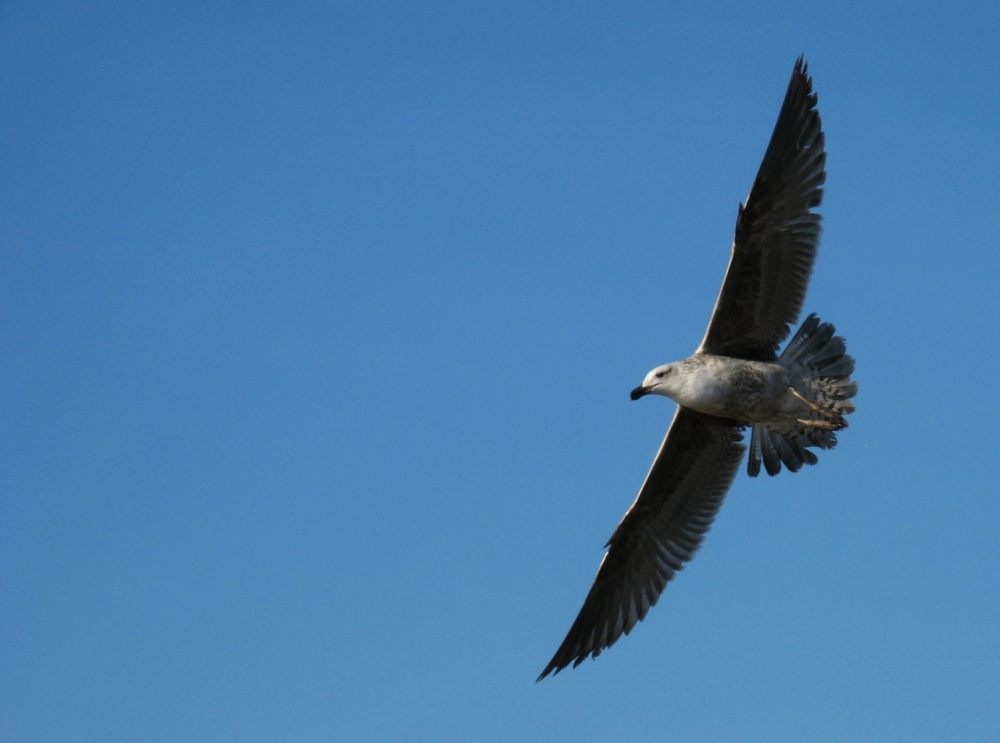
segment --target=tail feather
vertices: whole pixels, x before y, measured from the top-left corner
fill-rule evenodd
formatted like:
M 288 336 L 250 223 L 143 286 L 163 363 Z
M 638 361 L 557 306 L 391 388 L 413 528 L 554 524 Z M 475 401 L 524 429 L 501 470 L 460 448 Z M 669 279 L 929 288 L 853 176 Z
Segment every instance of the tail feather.
M 824 368 L 824 374 L 831 378 L 842 377 L 848 377 L 853 373 L 855 366 L 854 359 L 846 354 L 842 354 L 839 358 L 828 363 Z
M 806 459 L 797 437 L 780 436 L 780 443 L 782 446 L 782 461 L 790 471 L 795 472 L 801 468 Z
M 818 317 L 813 313 L 807 317 L 780 357 L 778 363 L 789 367 L 804 358 L 811 358 L 831 340 L 835 331 L 832 325 L 828 323 L 821 323 Z
M 800 438 L 801 450 L 804 456 L 804 462 L 810 466 L 814 465 L 818 462 L 818 458 L 815 453 L 814 453 L 807 448 L 805 448 L 808 444 L 801 444 L 801 436 Z
M 753 424 L 751 431 L 750 457 L 748 465 L 748 473 L 755 478 L 759 474 L 762 461 L 768 474 L 775 475 L 781 471 L 782 464 L 793 472 L 797 472 L 804 464 L 815 465 L 819 458 L 805 447 L 819 445 L 811 441 L 806 437 L 797 433 L 784 434 L 773 431 L 763 424 Z
M 781 472 L 781 457 L 771 431 L 761 424 L 754 424 L 752 430 L 751 437 L 759 442 L 759 448 L 762 456 L 765 469 L 769 475 L 773 476 Z M 748 472 L 753 473 L 754 468 L 759 473 L 760 465 L 759 459 L 754 466 L 752 461 L 748 465 Z
M 798 471 L 802 465 L 802 459 L 796 456 L 793 450 L 794 439 L 780 435 L 772 438 L 777 445 L 782 463 L 792 472 Z
M 777 362 L 794 373 L 797 380 L 795 392 L 818 409 L 817 414 L 777 431 L 760 422 L 752 426 L 748 472 L 754 478 L 759 474 L 762 462 L 769 475 L 777 475 L 783 465 L 792 472 L 798 471 L 803 464 L 814 465 L 819 460 L 809 447 L 828 449 L 835 447 L 837 442 L 835 430 L 848 426 L 843 417 L 856 409 L 852 400 L 858 390 L 858 384 L 849 378 L 855 369 L 854 359 L 846 353 L 846 344 L 843 338 L 836 336 L 834 325 L 822 322 L 812 313 L 802 324 Z M 821 414 L 827 418 L 823 426 L 809 425 L 810 421 L 820 421 Z
M 750 477 L 756 477 L 759 475 L 763 457 L 761 441 L 762 435 L 760 424 L 754 424 L 751 428 L 751 439 L 749 448 L 748 469 L 748 473 Z

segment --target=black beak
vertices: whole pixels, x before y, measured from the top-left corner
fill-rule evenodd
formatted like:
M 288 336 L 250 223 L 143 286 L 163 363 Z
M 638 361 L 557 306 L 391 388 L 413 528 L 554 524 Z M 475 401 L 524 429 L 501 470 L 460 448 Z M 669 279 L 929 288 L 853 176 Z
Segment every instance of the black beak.
M 647 394 L 649 394 L 648 390 L 642 386 L 639 386 L 632 390 L 630 394 L 630 399 L 634 401 Z

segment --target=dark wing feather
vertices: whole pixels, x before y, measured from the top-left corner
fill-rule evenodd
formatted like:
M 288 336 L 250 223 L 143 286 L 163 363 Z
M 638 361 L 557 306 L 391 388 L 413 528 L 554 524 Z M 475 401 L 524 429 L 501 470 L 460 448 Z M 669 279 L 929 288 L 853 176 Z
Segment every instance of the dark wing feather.
M 744 450 L 741 429 L 734 422 L 701 414 L 684 408 L 679 408 L 638 496 L 609 540 L 608 549 L 594 582 L 579 614 L 562 644 L 537 680 L 553 672 L 557 673 L 571 663 L 578 665 L 589 655 L 596 656 L 615 643 L 622 633 L 627 634 L 657 601 L 665 586 L 694 554 L 710 527 L 739 466 Z
M 816 255 L 820 236 L 820 216 L 809 211 L 821 203 L 825 171 L 824 137 L 807 66 L 800 56 L 795 66 L 776 126 L 746 204 L 740 206 L 731 261 L 700 352 L 766 361 L 776 360 L 778 347 L 789 333 L 789 324 L 796 321 L 802 306 Z

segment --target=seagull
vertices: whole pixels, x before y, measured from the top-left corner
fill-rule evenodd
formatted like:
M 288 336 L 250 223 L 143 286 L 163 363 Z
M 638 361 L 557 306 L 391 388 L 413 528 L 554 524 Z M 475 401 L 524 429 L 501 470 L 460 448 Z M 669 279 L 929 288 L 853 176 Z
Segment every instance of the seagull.
M 811 448 L 829 449 L 837 445 L 836 432 L 848 426 L 844 416 L 853 412 L 857 383 L 851 380 L 855 362 L 833 326 L 810 314 L 779 356 L 779 347 L 800 315 L 820 238 L 820 216 L 811 210 L 821 204 L 825 174 L 824 136 L 806 61 L 798 57 L 772 136 L 747 200 L 739 208 L 729 265 L 703 341 L 691 358 L 653 368 L 630 396 L 633 401 L 650 394 L 666 396 L 678 404 L 674 418 L 638 495 L 612 535 L 592 587 L 566 637 L 537 680 L 598 655 L 641 621 L 679 570 L 693 557 L 710 527 L 739 468 L 747 447 L 742 443 L 745 429 L 750 428 L 748 475 L 756 478 L 762 465 L 772 477 L 784 467 L 793 472 L 818 461 Z

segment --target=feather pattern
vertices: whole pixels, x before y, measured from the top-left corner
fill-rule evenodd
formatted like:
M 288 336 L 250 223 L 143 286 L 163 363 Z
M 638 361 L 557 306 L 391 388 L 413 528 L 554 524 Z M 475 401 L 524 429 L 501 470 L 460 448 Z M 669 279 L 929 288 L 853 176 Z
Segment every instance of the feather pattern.
M 596 657 L 634 627 L 657 601 L 669 581 L 694 555 L 711 525 L 738 468 L 744 452 L 742 429 L 732 421 L 709 416 L 679 407 L 650 471 L 637 497 L 606 545 L 608 549 L 584 604 L 561 646 L 539 677 L 558 672 L 570 664 L 578 665 L 590 655 Z
M 858 391 L 858 384 L 849 378 L 855 368 L 855 361 L 846 351 L 846 341 L 835 333 L 835 327 L 829 323 L 823 323 L 812 313 L 803 323 L 778 360 L 779 364 L 794 372 L 799 394 L 816 406 L 833 414 L 838 421 L 836 429 L 818 428 L 799 421 L 792 424 L 783 423 L 779 431 L 765 423 L 757 422 L 752 425 L 748 473 L 752 477 L 758 476 L 762 461 L 769 476 L 779 474 L 782 464 L 792 472 L 798 471 L 803 464 L 814 465 L 819 459 L 805 447 L 828 449 L 836 447 L 837 439 L 834 431 L 848 426 L 843 416 L 853 413 L 855 407 L 852 399 Z
M 816 256 L 820 234 L 820 216 L 810 211 L 821 203 L 825 171 L 824 135 L 806 63 L 800 57 L 795 66 L 773 134 L 745 205 L 740 206 L 730 264 L 705 337 L 698 351 L 759 361 L 775 361 L 780 343 L 788 336 L 790 323 L 796 322 L 803 303 Z

